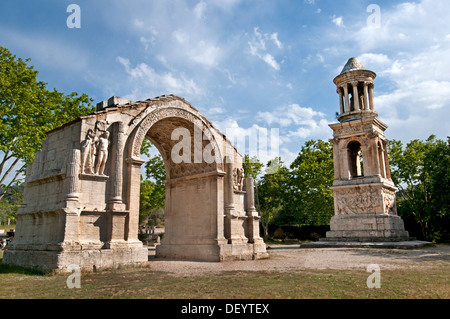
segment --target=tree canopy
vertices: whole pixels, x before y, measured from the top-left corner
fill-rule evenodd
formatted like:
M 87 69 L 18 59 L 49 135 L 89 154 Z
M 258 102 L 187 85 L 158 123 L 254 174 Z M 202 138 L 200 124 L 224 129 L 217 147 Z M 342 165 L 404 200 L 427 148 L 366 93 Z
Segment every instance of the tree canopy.
M 331 188 L 334 178 L 333 155 L 331 143 L 321 140 L 316 141 L 310 140 L 305 143 L 297 157 L 291 165 L 286 185 L 287 190 L 286 193 L 287 197 L 285 206 L 283 212 L 284 223 L 300 225 L 327 225 L 334 213 L 333 196 Z
M 26 166 L 33 161 L 36 151 L 41 148 L 47 132 L 79 117 L 93 112 L 94 108 L 91 104 L 92 100 L 85 94 L 72 93 L 67 95 L 56 90 L 47 90 L 47 83 L 37 80 L 38 72 L 33 66 L 28 65 L 30 59 L 24 60 L 15 56 L 7 49 L 0 46 L 0 184 L 1 188 L 0 199 L 4 197 L 20 175 L 25 173 Z
M 449 199 L 450 189 L 450 139 L 446 141 L 438 140 L 433 134 L 426 141 L 414 140 L 403 146 L 401 141 L 394 140 L 390 142 L 388 151 L 391 167 L 392 179 L 399 189 L 397 198 L 398 212 L 407 225 L 407 229 L 415 224 L 419 226 L 421 239 L 436 241 L 450 241 L 450 203 Z

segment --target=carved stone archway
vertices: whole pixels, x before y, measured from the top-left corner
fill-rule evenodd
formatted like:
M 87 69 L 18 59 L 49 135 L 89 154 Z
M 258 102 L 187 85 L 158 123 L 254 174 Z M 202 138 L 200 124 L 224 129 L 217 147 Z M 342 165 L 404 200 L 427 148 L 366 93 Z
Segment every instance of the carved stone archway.
M 184 99 L 171 95 L 138 102 L 134 102 L 115 97 L 98 105 L 96 113 L 78 119 L 48 133 L 42 149 L 38 152 L 32 165 L 28 168 L 23 203 L 17 215 L 16 238 L 4 255 L 4 263 L 37 268 L 45 271 L 65 269 L 72 264 L 86 270 L 144 263 L 148 258 L 148 251 L 138 239 L 140 180 L 141 166 L 145 161 L 140 158 L 140 149 L 144 139 L 148 139 L 157 147 L 163 158 L 166 170 L 166 232 L 162 243 L 157 248 L 157 257 L 211 261 L 267 258 L 266 246 L 259 235 L 259 217 L 254 207 L 253 180 L 238 178 L 242 169 L 242 157 L 221 132 Z

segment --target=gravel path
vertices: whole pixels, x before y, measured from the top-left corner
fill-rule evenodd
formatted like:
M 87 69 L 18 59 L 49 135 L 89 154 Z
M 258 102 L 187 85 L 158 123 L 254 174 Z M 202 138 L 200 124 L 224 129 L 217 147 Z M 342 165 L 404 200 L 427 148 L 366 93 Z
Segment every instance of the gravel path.
M 327 269 L 345 270 L 356 269 L 366 269 L 369 264 L 377 264 L 383 269 L 413 269 L 418 270 L 431 269 L 435 267 L 450 267 L 450 246 L 444 245 L 411 250 L 364 248 L 325 248 L 301 249 L 297 246 L 272 246 L 268 251 L 270 255 L 269 259 L 253 261 L 237 261 L 217 263 L 211 262 L 185 261 L 155 258 L 155 247 L 149 248 L 149 260 L 151 269 L 176 275 L 198 275 L 224 272 L 229 271 L 293 271 Z

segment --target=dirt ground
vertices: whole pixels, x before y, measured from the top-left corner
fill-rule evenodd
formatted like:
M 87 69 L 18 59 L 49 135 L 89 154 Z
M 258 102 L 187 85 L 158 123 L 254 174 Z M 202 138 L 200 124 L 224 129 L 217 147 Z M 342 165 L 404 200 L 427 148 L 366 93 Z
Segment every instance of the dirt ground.
M 235 261 L 218 263 L 212 262 L 184 261 L 155 258 L 155 247 L 149 248 L 149 260 L 151 269 L 182 276 L 218 273 L 229 271 L 298 271 L 312 269 L 325 269 L 342 270 L 365 269 L 372 264 L 379 265 L 381 269 L 387 269 L 424 270 L 439 267 L 450 267 L 450 245 L 444 245 L 410 250 L 398 249 L 354 248 L 328 248 L 300 249 L 299 245 L 291 246 L 281 246 L 271 245 L 268 250 L 270 257 L 269 259 L 253 261 Z

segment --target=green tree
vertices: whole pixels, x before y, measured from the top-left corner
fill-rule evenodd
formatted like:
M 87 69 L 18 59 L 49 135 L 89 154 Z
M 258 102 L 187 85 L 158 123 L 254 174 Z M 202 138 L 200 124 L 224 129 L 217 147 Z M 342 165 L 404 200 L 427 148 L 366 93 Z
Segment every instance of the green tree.
M 306 142 L 298 156 L 290 166 L 291 170 L 286 181 L 287 186 L 285 204 L 279 218 L 279 223 L 294 225 L 327 225 L 334 213 L 334 207 L 332 191 L 330 189 L 333 183 L 334 177 L 333 155 L 331 143 L 320 140 L 316 141 L 311 140 Z
M 256 181 L 258 177 L 261 173 L 264 165 L 260 162 L 258 158 L 255 156 L 251 158 L 248 154 L 244 154 L 244 159 L 242 164 L 244 171 L 245 177 L 251 177 Z
M 261 224 L 263 228 L 264 236 L 263 234 L 264 240 L 268 239 L 270 223 L 275 219 L 280 212 L 282 210 L 286 196 L 286 188 L 289 171 L 283 164 L 280 156 L 266 163 L 268 168 L 278 167 L 275 173 L 272 169 L 267 169 L 265 175 L 257 182 L 257 208 L 261 215 Z
M 47 83 L 37 80 L 38 71 L 34 70 L 33 66 L 26 65 L 30 60 L 23 60 L 15 56 L 7 49 L 0 46 L 0 184 L 1 188 L 0 199 L 4 197 L 16 182 L 21 173 L 24 174 L 26 166 L 33 161 L 36 151 L 41 148 L 43 139 L 45 139 L 47 132 L 70 121 L 93 112 L 92 100 L 85 94 L 80 95 L 73 93 L 66 95 L 55 90 L 51 91 L 46 88 Z
M 420 237 L 425 240 L 440 241 L 450 241 L 450 212 L 449 205 L 450 183 L 450 143 L 437 139 L 433 134 L 426 141 L 414 140 L 410 142 L 404 147 L 400 141 L 395 140 L 391 141 L 388 147 L 392 178 L 399 189 L 397 199 L 398 213 L 407 223 L 411 221 L 420 226 Z
M 161 155 L 151 155 L 152 144 L 147 140 L 145 140 L 141 148 L 141 154 L 145 155 L 149 158 L 145 164 L 145 178 L 141 180 L 140 199 L 140 220 L 141 222 L 149 218 L 153 224 L 157 224 L 163 220 L 161 212 L 165 205 L 165 186 L 164 182 L 166 178 L 166 173 L 164 163 Z

